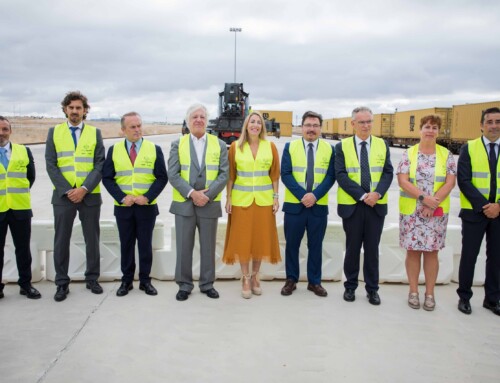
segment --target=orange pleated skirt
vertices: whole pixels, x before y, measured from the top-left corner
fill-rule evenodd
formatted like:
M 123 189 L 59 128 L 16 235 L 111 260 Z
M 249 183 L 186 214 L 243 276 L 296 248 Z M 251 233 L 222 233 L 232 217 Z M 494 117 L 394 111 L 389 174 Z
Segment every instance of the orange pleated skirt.
M 281 261 L 280 250 L 276 225 L 276 219 L 271 206 L 258 206 L 254 201 L 251 206 L 245 207 L 232 206 L 232 214 L 228 215 L 228 221 L 224 249 L 223 262 L 227 264 L 233 264 L 236 262 L 249 262 L 253 260 L 267 262 L 275 264 Z

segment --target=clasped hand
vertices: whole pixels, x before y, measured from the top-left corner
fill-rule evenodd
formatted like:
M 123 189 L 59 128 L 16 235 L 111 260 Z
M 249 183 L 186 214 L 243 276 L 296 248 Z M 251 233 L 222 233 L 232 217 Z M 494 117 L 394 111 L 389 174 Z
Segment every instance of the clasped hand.
M 68 199 L 73 203 L 78 203 L 82 202 L 83 199 L 87 193 L 86 189 L 82 187 L 78 187 L 78 188 L 71 189 L 67 194 Z
M 123 203 L 126 206 L 132 206 L 133 204 L 142 205 L 147 205 L 149 201 L 147 197 L 143 196 L 138 196 L 128 195 L 124 198 Z
M 206 205 L 209 201 L 209 198 L 205 193 L 210 189 L 206 188 L 208 189 L 200 190 L 195 190 L 191 193 L 190 197 L 192 200 L 195 206 L 202 207 Z
M 500 204 L 496 203 L 489 203 L 483 206 L 483 212 L 487 217 L 488 218 L 493 219 L 497 218 L 500 214 Z

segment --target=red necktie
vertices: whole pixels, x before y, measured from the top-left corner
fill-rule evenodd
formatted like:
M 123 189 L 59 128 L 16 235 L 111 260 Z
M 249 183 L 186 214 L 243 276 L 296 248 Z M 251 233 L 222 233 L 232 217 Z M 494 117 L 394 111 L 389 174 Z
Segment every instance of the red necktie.
M 130 158 L 132 165 L 134 165 L 137 155 L 137 153 L 135 147 L 135 143 L 132 143 L 132 145 L 130 151 Z

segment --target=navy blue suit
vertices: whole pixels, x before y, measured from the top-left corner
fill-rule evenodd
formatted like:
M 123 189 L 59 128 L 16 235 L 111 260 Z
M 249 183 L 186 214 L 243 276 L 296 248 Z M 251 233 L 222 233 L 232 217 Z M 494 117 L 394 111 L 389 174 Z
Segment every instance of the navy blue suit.
M 286 242 L 285 255 L 286 277 L 297 282 L 300 274 L 299 265 L 299 250 L 302 239 L 307 229 L 308 249 L 307 276 L 310 284 L 317 285 L 321 283 L 322 252 L 322 245 L 327 226 L 328 206 L 316 204 L 307 209 L 302 203 L 295 203 L 285 202 L 283 206 L 284 216 L 284 230 Z M 283 152 L 281 166 L 281 175 L 282 181 L 288 190 L 300 201 L 307 192 L 295 179 L 292 172 L 292 160 L 289 151 L 289 143 L 287 143 Z M 335 182 L 335 173 L 334 169 L 335 151 L 332 146 L 332 154 L 325 178 L 312 192 L 318 201 L 325 195 L 326 195 Z
M 5 242 L 8 226 L 10 229 L 15 248 L 16 260 L 19 276 L 18 284 L 23 288 L 27 289 L 30 287 L 32 275 L 31 268 L 32 258 L 30 250 L 31 224 L 31 219 L 33 215 L 31 209 L 23 210 L 14 210 L 10 209 L 0 213 L 0 290 L 4 289 L 1 281 L 4 263 L 4 252 Z M 26 148 L 29 161 L 27 168 L 27 172 L 26 176 L 29 182 L 31 188 L 36 178 L 36 174 L 34 162 L 32 154 L 29 148 Z
M 485 233 L 486 235 L 486 255 L 485 298 L 490 302 L 500 302 L 500 216 L 494 219 L 488 218 L 483 212 L 483 206 L 490 203 L 472 183 L 472 175 L 473 171 L 468 147 L 466 143 L 461 149 L 457 167 L 457 179 L 460 190 L 472 205 L 472 209 L 461 209 L 459 216 L 462 221 L 462 247 L 459 271 L 459 286 L 457 293 L 461 299 L 470 300 L 473 294 L 472 286 L 476 262 Z M 500 181 L 497 178 L 497 186 Z
M 378 291 L 379 269 L 379 245 L 387 209 L 387 204 L 376 204 L 373 208 L 359 200 L 366 192 L 359 184 L 349 178 L 345 163 L 345 158 L 341 143 L 337 143 L 336 148 L 335 171 L 338 185 L 358 203 L 350 205 L 346 204 L 338 204 L 338 214 L 343 220 L 343 226 L 346 236 L 346 251 L 344 261 L 344 272 L 346 277 L 345 288 L 355 290 L 358 285 L 359 268 L 361 245 L 364 250 L 364 264 L 363 271 L 366 284 L 365 288 L 368 292 Z M 380 180 L 375 191 L 383 197 L 387 192 L 393 179 L 393 167 L 390 160 L 390 151 L 386 143 L 386 158 Z M 356 145 L 355 139 L 352 144 Z
M 152 238 L 156 217 L 159 213 L 157 204 L 149 205 L 140 205 L 134 204 L 129 207 L 123 205 L 119 206 L 115 205 L 114 212 L 119 232 L 121 247 L 121 267 L 123 275 L 122 282 L 128 283 L 132 283 L 135 271 L 135 245 L 137 240 L 139 255 L 139 279 L 141 283 L 145 283 L 150 282 L 150 274 L 152 263 Z M 156 159 L 153 172 L 156 179 L 148 190 L 144 195 L 150 201 L 155 200 L 166 186 L 168 179 L 166 167 L 163 153 L 160 147 L 156 145 Z M 107 190 L 116 201 L 120 203 L 127 196 L 117 184 L 115 180 L 116 173 L 112 157 L 114 147 L 110 147 L 103 168 L 103 184 Z M 126 145 L 126 140 L 115 145 Z

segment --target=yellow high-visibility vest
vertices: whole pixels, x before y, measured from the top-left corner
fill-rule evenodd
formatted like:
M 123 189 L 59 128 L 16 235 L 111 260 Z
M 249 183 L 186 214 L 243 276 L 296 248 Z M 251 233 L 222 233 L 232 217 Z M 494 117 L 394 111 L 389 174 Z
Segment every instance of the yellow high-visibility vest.
M 10 209 L 17 210 L 27 210 L 31 209 L 30 194 L 30 184 L 27 178 L 27 167 L 29 163 L 29 159 L 26 148 L 25 146 L 12 143 L 12 149 L 11 156 L 7 170 L 5 170 L 3 166 L 0 165 L 0 212 L 4 212 Z
M 444 147 L 436 144 L 436 160 L 434 172 L 434 183 L 433 190 L 435 194 L 444 184 L 446 180 L 447 170 L 447 160 L 450 152 Z M 415 211 L 417 203 L 416 204 L 416 199 L 409 196 L 400 188 L 400 194 L 399 203 L 400 213 L 406 215 L 410 215 Z M 410 160 L 409 181 L 415 185 L 416 185 L 416 173 L 418 158 L 418 150 L 419 146 L 418 144 L 408 148 L 408 157 Z M 438 205 L 443 208 L 444 213 L 448 213 L 450 208 L 450 198 L 449 195 Z
M 384 140 L 375 136 L 371 136 L 370 152 L 369 157 L 369 162 L 371 178 L 371 184 L 370 191 L 375 191 L 376 188 L 380 180 L 386 160 L 386 153 L 387 149 Z M 346 169 L 348 173 L 348 177 L 356 183 L 361 184 L 361 174 L 360 163 L 357 154 L 354 141 L 354 136 L 341 140 L 342 150 L 344 154 Z M 338 204 L 349 205 L 355 204 L 359 201 L 354 200 L 348 193 L 339 186 L 337 196 L 337 200 Z M 377 202 L 377 204 L 387 204 L 388 198 L 388 193 L 385 193 Z
M 256 204 L 260 206 L 269 206 L 273 205 L 273 192 L 272 181 L 269 174 L 273 159 L 271 143 L 265 140 L 260 140 L 256 158 L 254 159 L 249 143 L 245 142 L 243 146 L 243 151 L 236 146 L 236 152 L 235 156 L 236 166 L 236 178 L 232 189 L 231 200 L 233 206 L 250 206 L 255 199 Z
M 206 188 L 209 188 L 211 183 L 216 180 L 219 173 L 219 169 L 221 150 L 217 137 L 211 134 L 206 134 L 207 144 L 205 158 L 206 184 Z M 178 152 L 181 169 L 180 175 L 182 179 L 189 183 L 190 168 L 191 164 L 190 151 L 190 135 L 186 135 L 180 138 L 179 143 Z M 174 188 L 173 191 L 173 201 L 180 202 L 186 201 L 186 198 L 183 197 L 178 190 Z M 219 193 L 213 201 L 221 201 L 221 193 Z
M 55 148 L 57 155 L 57 165 L 65 179 L 68 181 L 71 186 L 81 187 L 86 178 L 94 168 L 94 154 L 97 140 L 96 137 L 96 128 L 89 125 L 85 125 L 76 148 L 69 128 L 66 122 L 55 126 L 53 136 Z M 89 193 L 100 194 L 100 184 L 99 184 Z
M 482 137 L 468 142 L 468 149 L 471 161 L 472 175 L 471 181 L 474 186 L 487 200 L 489 199 L 490 189 L 490 182 L 491 176 L 487 151 L 485 149 Z M 497 161 L 496 178 L 497 176 L 497 188 L 495 201 L 500 201 L 500 161 Z M 460 192 L 460 200 L 461 208 L 466 209 L 471 209 L 473 208 L 470 202 L 462 192 Z
M 115 170 L 115 180 L 117 184 L 124 193 L 128 195 L 138 196 L 143 195 L 148 191 L 153 183 L 156 179 L 154 175 L 154 166 L 156 159 L 156 148 L 153 142 L 143 139 L 140 150 L 136 158 L 134 165 L 132 165 L 126 146 L 123 142 L 114 145 L 112 158 Z M 157 203 L 156 199 L 148 203 L 151 205 Z M 115 200 L 115 205 L 121 206 L 123 205 Z
M 289 146 L 289 152 L 292 164 L 292 174 L 296 181 L 306 190 L 306 175 L 307 165 L 306 150 L 302 139 L 297 139 L 299 140 L 292 141 Z M 319 186 L 326 176 L 333 151 L 332 146 L 325 141 L 320 139 L 316 151 L 314 165 L 314 177 L 313 190 Z M 301 203 L 286 187 L 285 192 L 285 202 L 290 203 Z M 327 193 L 317 201 L 316 204 L 321 205 L 328 205 L 328 193 Z

